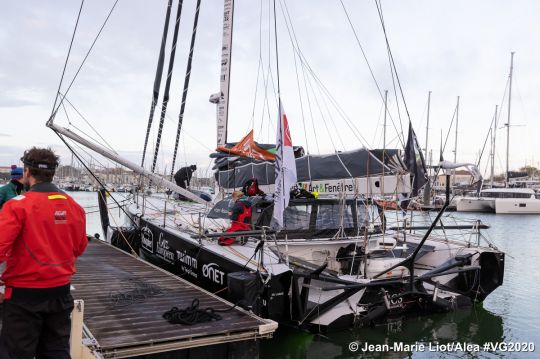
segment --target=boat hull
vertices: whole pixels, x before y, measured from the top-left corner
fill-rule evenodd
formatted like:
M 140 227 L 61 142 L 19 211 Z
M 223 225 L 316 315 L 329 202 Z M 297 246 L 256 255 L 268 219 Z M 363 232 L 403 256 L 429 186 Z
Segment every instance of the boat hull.
M 499 198 L 495 200 L 495 212 L 498 214 L 540 214 L 540 200 L 535 198 Z
M 422 237 L 411 234 L 407 235 L 407 245 L 391 236 L 374 235 L 368 242 L 370 264 L 358 266 L 361 255 L 347 263 L 352 249 L 356 252 L 359 239 L 271 240 L 264 245 L 264 251 L 257 254 L 258 242 L 250 240 L 243 245 L 238 244 L 224 248 L 208 238 L 199 238 L 197 231 L 187 230 L 187 224 L 174 221 L 172 217 L 160 217 L 160 213 L 168 213 L 162 198 L 150 203 L 147 198 L 147 204 L 152 204 L 152 213 L 147 207 L 147 215 L 140 213 L 135 204 L 127 208 L 138 229 L 126 236 L 113 233 L 126 228 L 117 228 L 107 236 L 109 241 L 119 247 L 130 239 L 130 246 L 124 246 L 124 250 L 136 252 L 145 260 L 182 277 L 202 288 L 251 309 L 257 314 L 285 324 L 297 326 L 316 332 L 325 332 L 349 328 L 354 325 L 369 325 L 390 315 L 415 312 L 447 311 L 481 301 L 502 282 L 504 262 L 486 253 L 480 254 L 498 275 L 490 276 L 474 271 L 456 274 L 444 274 L 435 278 L 442 288 L 436 288 L 428 282 L 420 281 L 410 288 L 407 269 L 399 267 L 385 273 L 383 280 L 367 279 L 359 273 L 365 268 L 369 279 L 379 272 L 383 272 L 406 257 Z M 477 249 L 464 247 L 445 240 L 434 240 L 424 247 L 416 262 L 426 268 L 436 268 L 460 253 L 478 253 Z M 459 266 L 486 267 L 476 254 L 472 260 Z M 297 266 L 292 256 L 290 266 L 287 252 L 303 260 Z M 176 208 L 172 214 L 182 210 L 181 217 L 188 217 L 189 209 Z M 478 283 L 477 278 L 489 278 L 490 282 Z M 414 276 L 425 274 L 427 269 L 419 269 Z M 495 251 L 484 247 L 480 252 Z M 272 250 L 279 247 L 281 255 Z M 265 261 L 261 266 L 260 253 Z M 308 268 L 302 263 L 313 263 Z M 384 258 L 380 255 L 391 250 Z M 331 264 L 331 258 L 338 260 Z M 137 232 L 140 238 L 134 238 Z
M 185 279 L 208 291 L 218 295 L 234 303 L 236 303 L 245 298 L 239 298 L 237 294 L 230 292 L 228 285 L 228 277 L 231 273 L 246 272 L 251 271 L 241 264 L 211 251 L 194 241 L 167 230 L 142 218 L 138 218 L 141 231 L 140 247 L 134 249 L 145 260 Z M 291 271 L 287 271 L 277 274 L 273 274 L 262 290 L 261 300 L 265 304 L 256 302 L 245 304 L 257 314 L 281 322 L 288 320 L 289 316 L 289 290 L 291 279 Z
M 459 212 L 495 212 L 495 199 L 483 198 L 465 197 L 457 201 L 456 210 Z

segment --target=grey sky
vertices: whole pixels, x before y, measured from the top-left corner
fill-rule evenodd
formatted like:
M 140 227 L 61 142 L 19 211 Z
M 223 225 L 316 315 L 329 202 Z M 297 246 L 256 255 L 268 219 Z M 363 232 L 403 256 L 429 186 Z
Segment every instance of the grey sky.
M 507 80 L 511 51 L 516 51 L 511 123 L 523 126 L 511 128 L 511 168 L 540 161 L 536 143 L 540 127 L 535 115 L 539 112 L 540 54 L 536 44 L 540 28 L 537 18 L 540 13 L 540 1 L 427 1 L 382 1 L 389 39 L 412 121 L 422 146 L 425 141 L 427 91 L 432 90 L 431 118 L 429 146 L 437 158 L 441 131 L 446 135 L 458 94 L 460 99 L 458 161 L 474 161 L 483 144 L 496 104 L 500 105 Z M 53 132 L 45 127 L 52 105 L 79 5 L 76 1 L 59 0 L 49 1 L 4 1 L 0 15 L 0 138 L 0 165 L 15 163 L 26 147 L 51 145 L 69 158 Z M 166 1 L 121 0 L 68 96 L 70 101 L 114 148 L 136 162 L 140 160 L 164 18 Z M 338 0 L 287 0 L 287 4 L 301 49 L 311 67 L 371 147 L 382 147 L 382 102 Z M 260 44 L 264 67 L 268 67 L 268 0 L 263 1 L 262 43 L 259 39 L 260 0 L 236 0 L 236 15 L 232 70 L 229 141 L 237 141 L 253 126 L 258 142 L 274 142 L 275 98 L 268 95 L 271 121 L 261 107 L 264 89 L 259 81 L 255 110 L 252 123 Z M 222 1 L 203 1 L 179 155 L 181 164 L 195 162 L 205 168 L 210 162 L 207 156 L 215 147 L 215 107 L 208 102 L 209 95 L 218 91 L 221 38 Z M 305 131 L 303 125 L 291 44 L 277 0 L 282 99 L 291 125 L 293 143 L 306 146 L 306 136 L 311 153 L 357 148 L 362 145 L 344 120 L 321 102 L 319 110 L 313 103 L 314 121 L 310 119 L 304 102 Z M 374 1 L 344 1 L 381 89 L 393 90 L 384 41 Z M 185 1 L 162 150 L 159 161 L 161 167 L 170 165 L 170 153 L 173 148 L 195 0 Z M 112 4 L 112 0 L 86 1 L 64 84 L 68 84 Z M 498 129 L 496 166 L 501 170 L 504 162 L 504 129 Z M 96 137 L 68 105 L 67 110 L 73 125 Z M 390 146 L 399 146 L 393 126 L 389 125 L 387 138 Z M 394 94 L 390 92 L 390 112 L 399 127 Z M 444 155 L 453 160 L 453 129 Z M 500 128 L 506 121 L 506 107 L 504 103 Z M 403 130 L 407 132 L 407 120 L 402 107 Z M 67 124 L 66 116 L 60 112 L 57 122 Z M 275 76 L 274 61 L 271 74 Z

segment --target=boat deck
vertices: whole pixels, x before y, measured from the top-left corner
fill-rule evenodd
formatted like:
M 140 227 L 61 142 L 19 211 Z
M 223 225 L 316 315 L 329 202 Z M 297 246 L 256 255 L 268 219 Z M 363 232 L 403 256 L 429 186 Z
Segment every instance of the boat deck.
M 85 252 L 77 261 L 77 272 L 72 279 L 72 294 L 75 300 L 80 299 L 84 300 L 84 320 L 86 337 L 93 340 L 88 341 L 105 358 L 117 358 L 211 345 L 217 345 L 237 341 L 251 340 L 264 337 L 270 337 L 277 327 L 275 322 L 263 319 L 238 308 L 220 313 L 222 320 L 191 325 L 169 324 L 161 315 L 173 307 L 182 309 L 190 306 L 195 298 L 199 300 L 201 309 L 210 308 L 217 310 L 225 310 L 231 308 L 232 304 L 195 286 L 187 281 L 139 259 L 98 240 L 92 240 Z

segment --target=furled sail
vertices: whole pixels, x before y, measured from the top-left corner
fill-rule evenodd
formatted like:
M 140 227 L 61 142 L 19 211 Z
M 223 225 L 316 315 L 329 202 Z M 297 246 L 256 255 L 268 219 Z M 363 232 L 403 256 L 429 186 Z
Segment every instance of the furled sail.
M 397 149 L 375 150 L 360 149 L 356 150 L 325 155 L 307 155 L 296 159 L 297 178 L 299 182 L 306 182 L 347 179 L 375 176 L 402 174 L 406 173 L 405 166 L 401 160 L 401 151 Z M 245 182 L 256 177 L 260 185 L 269 185 L 275 182 L 275 172 L 274 163 L 269 161 L 253 161 L 252 162 L 229 170 L 217 171 L 216 176 L 219 185 L 225 189 L 242 187 Z

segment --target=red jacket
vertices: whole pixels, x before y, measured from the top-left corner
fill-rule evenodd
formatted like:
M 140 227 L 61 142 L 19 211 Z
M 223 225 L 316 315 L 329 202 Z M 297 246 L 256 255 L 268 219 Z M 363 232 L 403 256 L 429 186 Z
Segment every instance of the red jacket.
M 13 199 L 5 204 L 0 212 L 0 263 L 7 261 L 6 269 L 1 278 L 6 284 L 6 298 L 9 298 L 9 287 L 30 288 L 50 288 L 68 284 L 75 271 L 75 259 L 82 254 L 87 245 L 85 212 L 83 208 L 79 205 L 68 195 L 60 192 L 56 186 L 51 183 L 40 183 L 33 186 L 30 191 Z

